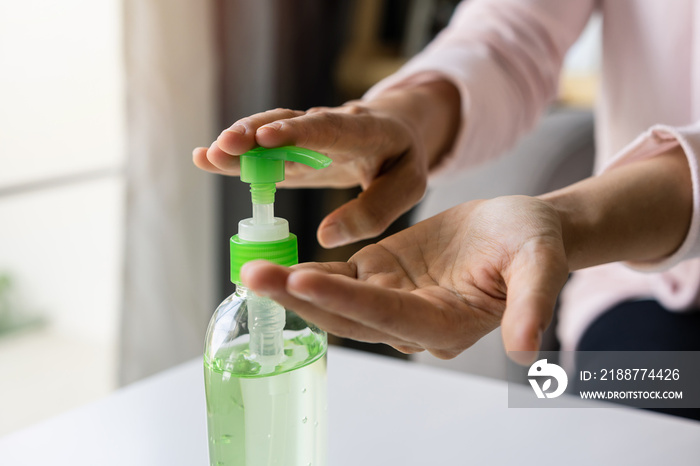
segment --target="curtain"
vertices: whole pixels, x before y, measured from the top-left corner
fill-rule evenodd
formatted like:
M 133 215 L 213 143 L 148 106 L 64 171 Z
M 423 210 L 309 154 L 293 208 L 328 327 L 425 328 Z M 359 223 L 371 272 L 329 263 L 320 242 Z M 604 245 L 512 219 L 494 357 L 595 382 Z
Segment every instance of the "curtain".
M 213 4 L 208 1 L 176 0 L 124 0 L 125 60 L 127 91 L 127 182 L 124 286 L 121 317 L 120 380 L 122 384 L 136 380 L 201 354 L 206 325 L 215 305 L 214 256 L 214 236 L 216 204 L 213 175 L 206 174 L 193 167 L 190 151 L 196 146 L 208 145 L 213 139 L 217 125 L 215 35 L 213 31 Z

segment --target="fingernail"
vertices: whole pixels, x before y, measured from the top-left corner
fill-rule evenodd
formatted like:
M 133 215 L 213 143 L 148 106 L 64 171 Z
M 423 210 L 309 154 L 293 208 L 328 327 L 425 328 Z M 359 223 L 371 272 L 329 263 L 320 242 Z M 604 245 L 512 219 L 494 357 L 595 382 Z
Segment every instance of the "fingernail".
M 278 122 L 274 122 L 274 123 L 267 124 L 260 127 L 259 130 L 266 129 L 268 129 L 276 131 L 280 130 L 282 126 L 282 124 Z
M 247 130 L 245 126 L 241 125 L 233 125 L 233 126 L 227 129 L 226 131 L 236 133 L 242 135 L 246 134 Z
M 352 238 L 348 232 L 345 229 L 342 224 L 335 223 L 327 226 L 321 231 L 320 238 L 325 248 L 332 248 L 342 246 L 352 242 Z

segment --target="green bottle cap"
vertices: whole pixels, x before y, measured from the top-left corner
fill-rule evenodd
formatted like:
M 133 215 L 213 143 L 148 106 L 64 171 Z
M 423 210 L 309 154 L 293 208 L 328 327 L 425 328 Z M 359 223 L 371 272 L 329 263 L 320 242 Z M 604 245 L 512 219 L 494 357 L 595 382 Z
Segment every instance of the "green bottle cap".
M 320 169 L 328 166 L 332 160 L 326 156 L 311 150 L 292 146 L 274 148 L 265 148 L 259 147 L 241 155 L 241 180 L 251 184 L 251 195 L 253 204 L 273 204 L 276 189 L 275 184 L 285 179 L 285 161 L 302 163 L 316 169 Z M 282 238 L 272 241 L 256 240 L 258 235 L 263 238 L 263 228 L 271 226 L 270 222 L 261 226 L 259 231 L 255 221 L 248 224 L 246 230 L 246 239 L 241 238 L 239 234 L 232 237 L 230 242 L 231 264 L 231 282 L 240 284 L 240 269 L 246 263 L 253 260 L 262 259 L 284 266 L 290 266 L 298 263 L 297 237 L 290 233 L 284 237 L 288 229 L 282 234 Z
M 235 234 L 230 240 L 231 282 L 237 284 L 241 284 L 240 275 L 240 269 L 246 263 L 254 260 L 263 259 L 284 266 L 291 266 L 298 263 L 298 257 L 297 238 L 291 232 L 287 238 L 279 241 L 261 242 L 245 241 Z

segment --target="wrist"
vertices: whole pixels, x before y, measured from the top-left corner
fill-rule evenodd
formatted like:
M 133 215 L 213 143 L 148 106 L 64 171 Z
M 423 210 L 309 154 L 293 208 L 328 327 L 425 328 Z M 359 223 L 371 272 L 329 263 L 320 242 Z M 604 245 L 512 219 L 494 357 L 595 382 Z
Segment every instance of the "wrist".
M 548 193 L 536 197 L 549 205 L 557 215 L 561 226 L 562 240 L 567 260 L 567 264 L 570 272 L 591 265 L 586 262 L 587 254 L 587 249 L 584 238 L 591 237 L 590 232 L 595 230 L 595 226 L 598 222 L 595 218 L 594 212 L 589 211 L 580 201 L 575 190 L 565 188 L 554 192 Z
M 689 167 L 684 153 L 679 146 L 666 152 L 644 160 L 633 161 L 554 192 L 538 196 L 553 207 L 559 216 L 561 223 L 564 245 L 570 270 L 619 261 L 646 262 L 656 262 L 673 254 L 684 241 L 692 218 L 692 187 Z

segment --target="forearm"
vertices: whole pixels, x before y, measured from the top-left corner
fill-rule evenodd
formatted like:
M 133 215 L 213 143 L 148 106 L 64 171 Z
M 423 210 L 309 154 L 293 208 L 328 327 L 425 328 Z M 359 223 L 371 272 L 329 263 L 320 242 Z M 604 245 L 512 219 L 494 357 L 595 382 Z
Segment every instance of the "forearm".
M 574 270 L 615 261 L 655 261 L 671 255 L 682 243 L 690 226 L 693 204 L 690 171 L 685 155 L 679 147 L 664 154 L 645 160 L 630 163 L 557 191 L 539 197 L 554 206 L 561 219 L 564 242 L 570 270 Z
M 365 102 L 367 107 L 393 115 L 406 123 L 422 143 L 425 149 L 428 167 L 432 168 L 438 164 L 442 155 L 448 151 L 454 142 L 460 123 L 460 94 L 456 87 L 450 82 L 446 80 L 439 80 L 425 83 L 414 86 L 402 87 L 386 91 L 372 99 Z

